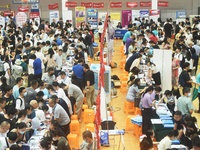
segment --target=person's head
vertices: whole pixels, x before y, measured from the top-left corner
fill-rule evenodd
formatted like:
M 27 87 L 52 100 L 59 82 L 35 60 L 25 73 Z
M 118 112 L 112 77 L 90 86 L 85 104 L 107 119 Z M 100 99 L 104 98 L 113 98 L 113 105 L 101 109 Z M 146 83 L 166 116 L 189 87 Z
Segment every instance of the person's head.
M 31 86 L 33 89 L 37 89 L 38 87 L 38 81 L 37 80 L 33 80 L 32 82 L 31 80 Z
M 63 50 L 61 49 L 59 49 L 58 54 L 61 56 L 63 52 Z
M 17 124 L 17 132 L 21 134 L 21 135 L 25 133 L 26 131 L 27 126 L 26 123 L 22 122 L 21 122 Z
M 27 95 L 26 90 L 26 88 L 24 87 L 20 87 L 19 89 L 19 93 L 21 97 L 23 97 Z
M 182 118 L 182 115 L 181 111 L 176 111 L 174 114 L 174 118 L 175 122 L 179 122 Z
M 59 126 L 58 121 L 54 120 L 52 120 L 50 126 L 50 130 L 55 130 L 59 128 Z
M 189 70 L 190 64 L 187 62 L 186 61 L 183 65 L 183 70 L 184 68 L 187 72 Z
M 12 95 L 12 91 L 13 91 L 11 86 L 10 85 L 6 85 L 5 88 L 5 92 L 7 96 L 11 96 Z
M 50 138 L 46 137 L 44 137 L 40 142 L 40 146 L 42 150 L 47 150 L 51 149 L 51 145 L 52 141 Z
M 170 140 L 174 140 L 177 135 L 178 135 L 177 131 L 173 130 L 169 131 L 167 135 L 170 139 Z
M 161 87 L 156 87 L 155 90 L 156 94 L 160 94 L 161 90 L 162 91 Z
M 189 97 L 191 95 L 190 90 L 190 88 L 186 87 L 185 87 L 183 89 L 183 94 L 184 96 L 188 96 Z
M 136 78 L 133 83 L 134 85 L 139 86 L 140 84 L 140 78 Z
M 1 99 L 0 97 L 0 108 L 4 109 L 6 105 L 6 99 L 2 97 Z
M 78 63 L 82 65 L 84 63 L 83 60 L 84 59 L 80 59 L 79 58 Z
M 171 96 L 172 95 L 172 91 L 168 90 L 167 89 L 164 93 L 164 94 L 167 98 Z
M 85 73 L 88 69 L 89 71 L 89 65 L 88 64 L 84 64 L 83 68 L 84 66 L 84 71 Z
M 55 80 L 52 84 L 54 90 L 58 90 L 59 88 L 59 83 L 56 81 Z
M 7 138 L 8 136 L 8 140 L 10 144 L 14 144 L 15 143 L 17 139 L 17 135 L 16 132 L 10 132 L 9 134 L 8 132 Z M 10 149 L 11 149 L 11 148 L 10 147 Z
M 63 79 L 67 78 L 66 77 L 66 73 L 63 71 L 60 72 L 60 77 Z
M 3 121 L 0 125 L 0 133 L 4 133 L 2 134 L 7 133 L 8 133 L 10 128 L 10 123 L 6 121 Z
M 197 121 L 196 117 L 192 117 L 191 115 L 187 115 L 184 117 L 184 121 L 187 125 L 187 122 L 190 122 L 197 123 Z
M 150 93 L 151 94 L 152 93 L 154 89 L 153 86 L 149 86 L 146 90 L 145 93 Z
M 48 70 L 48 74 L 49 76 L 53 76 L 54 74 L 54 68 L 53 67 L 49 67 Z
M 49 106 L 53 108 L 56 104 L 57 103 L 55 98 L 50 98 L 49 101 Z
M 28 115 L 32 114 L 33 108 L 33 106 L 29 104 L 25 106 L 25 110 L 26 110 Z
M 89 144 L 93 142 L 93 139 L 91 131 L 87 130 L 82 133 L 83 140 L 87 143 L 89 143 Z
M 26 110 L 20 110 L 18 114 L 18 119 L 21 118 L 19 119 L 24 120 L 26 118 L 27 112 Z
M 53 137 L 53 141 L 58 141 L 59 139 L 58 138 L 62 136 L 62 132 L 61 134 L 60 130 L 56 129 L 51 131 Z
M 47 111 L 48 113 L 49 107 L 47 105 L 43 105 L 42 108 L 42 109 L 46 115 Z
M 9 118 L 10 119 L 16 118 L 15 117 L 17 113 L 17 109 L 15 107 L 11 106 L 7 109 L 7 112 L 6 112 Z
M 153 148 L 153 146 L 151 142 L 150 143 L 147 137 L 144 137 L 140 144 L 140 150 L 149 150 Z
M 197 134 L 195 138 L 193 138 L 192 142 L 193 146 L 193 150 L 200 150 L 200 138 L 198 136 Z
M 11 147 L 9 148 L 9 150 L 22 150 L 22 148 L 18 144 L 13 144 L 13 145 L 11 145 Z M 9 143 L 11 143 L 10 141 Z M 14 141 L 13 143 L 15 143 Z M 16 135 L 16 136 L 18 136 Z M 14 133 L 14 132 L 13 132 Z M 15 134 L 16 134 L 16 133 Z
M 39 106 L 38 102 L 36 100 L 32 100 L 31 99 L 30 104 L 34 109 L 37 109 Z

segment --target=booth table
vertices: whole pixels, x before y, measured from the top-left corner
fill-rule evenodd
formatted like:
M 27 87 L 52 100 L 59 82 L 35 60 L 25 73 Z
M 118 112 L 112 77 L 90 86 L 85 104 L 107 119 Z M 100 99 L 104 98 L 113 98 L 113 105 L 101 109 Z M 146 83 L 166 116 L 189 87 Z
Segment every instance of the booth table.
M 115 32 L 115 38 L 119 38 L 122 39 L 127 31 L 129 30 L 125 29 L 116 29 Z

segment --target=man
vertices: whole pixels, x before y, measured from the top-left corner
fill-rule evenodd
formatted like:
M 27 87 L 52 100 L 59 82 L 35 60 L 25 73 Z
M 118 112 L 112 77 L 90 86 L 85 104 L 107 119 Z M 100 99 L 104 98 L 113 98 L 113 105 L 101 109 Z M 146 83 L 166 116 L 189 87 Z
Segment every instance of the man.
M 86 34 L 85 39 L 87 49 L 88 47 L 88 52 L 90 56 L 90 58 L 93 58 L 94 53 L 93 46 L 92 36 L 90 35 L 88 30 L 86 30 Z
M 55 76 L 57 77 L 62 68 L 63 63 L 62 62 L 62 53 L 63 53 L 62 49 L 59 49 L 58 53 L 55 54 L 54 57 L 55 64 L 57 64 L 55 72 Z
M 6 104 L 5 109 L 7 113 L 8 108 L 12 106 L 15 107 L 15 100 L 12 94 L 12 87 L 8 85 L 6 86 L 5 87 L 5 93 L 4 97 L 6 100 Z
M 49 106 L 52 107 L 53 117 L 54 120 L 58 121 L 58 123 L 62 130 L 66 135 L 67 136 L 70 132 L 69 123 L 70 125 L 70 119 L 68 115 L 64 109 L 58 104 L 57 103 L 55 99 L 51 99 L 50 97 L 49 102 Z
M 167 18 L 166 23 L 164 26 L 165 37 L 167 38 L 171 38 L 172 30 L 173 29 L 172 24 L 171 25 L 169 21 Z
M 194 108 L 194 106 L 193 106 L 191 98 L 188 98 L 191 96 L 190 89 L 191 88 L 185 87 L 183 89 L 183 96 L 179 97 L 177 103 L 177 107 L 180 112 L 181 110 L 182 115 L 192 115 Z
M 37 92 L 35 90 L 37 89 L 38 85 L 38 81 L 37 80 L 33 80 L 31 83 L 31 87 L 29 87 L 26 89 L 27 93 L 25 96 L 25 103 L 27 104 L 32 100 L 36 99 Z
M 34 61 L 33 63 L 34 75 L 36 80 L 39 80 L 37 79 L 41 80 L 42 74 L 42 62 L 40 58 L 36 58 L 36 55 L 34 54 L 33 53 L 32 57 Z
M 83 66 L 83 61 L 84 60 L 80 59 L 78 60 L 78 64 L 74 66 L 73 66 L 72 70 L 74 75 L 74 79 L 72 76 L 73 79 L 72 79 L 79 88 L 83 91 L 84 89 L 84 72 L 82 64 Z
M 123 40 L 123 44 L 125 45 L 127 39 L 130 38 L 132 30 L 132 28 L 128 30 L 124 35 Z
M 43 53 L 42 52 L 41 47 L 37 47 L 36 49 L 36 53 L 35 54 L 38 59 L 39 57 L 42 63 L 42 68 L 44 71 L 44 62 L 45 58 Z
M 6 113 L 5 110 L 6 103 L 6 99 L 1 97 L 0 100 L 0 114 L 5 114 Z
M 84 67 L 85 77 L 86 93 L 86 97 L 89 110 L 90 109 L 91 109 L 94 103 L 94 72 L 90 70 L 88 64 L 85 64 Z
M 38 118 L 40 122 L 45 122 L 46 120 L 45 115 L 43 111 L 39 109 L 39 105 L 37 101 L 36 100 L 32 100 L 31 99 L 30 104 L 33 108 L 35 110 L 35 114 L 37 118 Z
M 78 117 L 79 121 L 80 122 L 81 122 L 81 118 L 82 108 L 83 103 L 84 95 L 79 87 L 73 84 L 70 84 L 66 86 L 66 89 L 68 93 L 68 97 L 71 98 L 69 97 L 74 97 L 76 101 L 76 113 Z
M 0 125 L 0 137 L 6 137 L 8 132 L 9 132 L 10 126 L 9 122 L 5 121 L 3 121 Z
M 82 142 L 80 146 L 81 150 L 92 150 L 96 149 L 95 139 L 94 141 L 93 138 L 91 131 L 87 131 L 89 130 L 85 131 L 82 133 L 82 135 L 84 142 Z
M 22 43 L 26 43 L 29 42 L 30 43 L 30 47 L 33 47 L 33 43 L 30 39 L 30 35 L 28 33 L 26 36 L 26 40 Z
M 9 135 L 6 137 L 0 137 L 0 149 L 3 150 L 9 148 L 11 149 L 9 150 L 13 150 L 11 148 L 11 146 L 15 144 L 18 137 L 17 133 L 15 132 L 11 132 L 7 134 Z
M 19 95 L 19 88 L 23 85 L 23 81 L 24 81 L 22 77 L 18 77 L 16 81 L 17 83 L 13 88 L 13 95 L 15 99 L 19 97 L 20 93 Z
M 69 78 L 63 70 L 62 72 L 61 70 L 60 75 L 57 79 L 58 82 L 61 83 L 65 83 L 63 84 L 67 85 L 71 84 L 71 78 Z
M 48 70 L 48 72 L 44 73 L 42 76 L 42 82 L 43 80 L 46 84 L 47 83 L 51 85 L 55 80 L 54 69 L 53 67 L 49 67 Z
M 25 97 L 27 93 L 26 92 L 26 88 L 24 87 L 20 87 L 19 90 L 19 95 L 16 100 L 16 108 L 19 112 L 19 110 L 24 110 L 25 108 L 25 102 L 24 97 Z

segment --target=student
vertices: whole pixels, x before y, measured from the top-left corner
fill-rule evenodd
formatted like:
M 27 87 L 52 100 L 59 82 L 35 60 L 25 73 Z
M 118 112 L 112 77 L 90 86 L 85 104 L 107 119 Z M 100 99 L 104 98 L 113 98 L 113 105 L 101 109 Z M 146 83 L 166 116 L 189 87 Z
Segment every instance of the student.
M 15 132 L 11 132 L 7 134 L 9 135 L 6 137 L 0 137 L 0 150 L 2 150 L 6 149 L 10 147 L 14 144 L 15 144 L 15 143 L 17 139 L 17 134 Z
M 177 132 L 173 130 L 172 130 L 166 135 L 168 136 L 166 136 L 159 142 L 158 146 L 158 150 L 163 150 L 170 149 L 171 148 L 172 140 L 174 140 L 175 136 L 176 138 Z
M 93 137 L 91 132 L 87 130 L 88 131 L 84 131 L 82 134 L 83 140 L 85 140 L 81 143 L 80 148 L 82 150 L 95 150 L 96 149 L 95 145 L 96 146 L 94 142 Z
M 25 136 L 25 134 L 27 126 L 24 122 L 19 122 L 21 123 L 17 124 L 17 128 L 16 128 L 10 131 L 16 133 L 17 135 L 16 143 L 17 142 L 18 143 L 22 141 L 26 141 Z

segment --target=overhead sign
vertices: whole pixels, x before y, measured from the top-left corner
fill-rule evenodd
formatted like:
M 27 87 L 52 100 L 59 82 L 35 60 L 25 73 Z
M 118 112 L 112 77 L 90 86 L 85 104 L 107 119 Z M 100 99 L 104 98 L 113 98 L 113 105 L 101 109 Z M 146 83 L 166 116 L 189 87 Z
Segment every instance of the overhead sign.
M 161 7 L 168 7 L 169 3 L 170 2 L 164 1 L 158 1 L 158 6 Z
M 49 4 L 48 6 L 49 10 L 59 9 L 58 8 L 58 3 L 56 3 L 51 5 Z
M 138 2 L 127 2 L 126 4 L 128 8 L 133 8 L 138 7 Z
M 92 2 L 81 2 L 81 6 L 87 8 L 92 8 L 93 4 Z
M 29 12 L 29 6 L 24 7 L 20 6 L 18 8 L 19 13 L 20 12 Z
M 152 4 L 150 0 L 149 2 L 140 2 L 140 7 L 151 7 Z
M 65 7 L 76 7 L 77 6 L 77 2 L 66 2 L 65 5 Z
M 93 3 L 93 8 L 104 8 L 104 2 L 95 2 L 97 3 Z
M 122 2 L 110 2 L 110 8 L 122 8 Z

